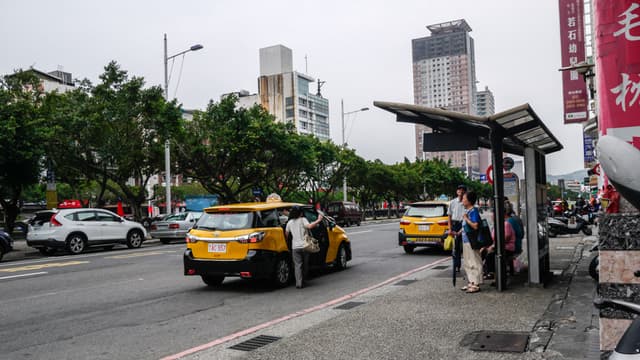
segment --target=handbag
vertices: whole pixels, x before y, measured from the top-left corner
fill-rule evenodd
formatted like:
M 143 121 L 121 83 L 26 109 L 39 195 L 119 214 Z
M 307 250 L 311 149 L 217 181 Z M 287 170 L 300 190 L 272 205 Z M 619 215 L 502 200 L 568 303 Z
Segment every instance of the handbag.
M 308 229 L 305 228 L 303 239 L 304 246 L 303 247 L 303 251 L 310 253 L 316 253 L 320 251 L 320 248 L 318 240 L 313 237 L 310 233 Z
M 451 235 L 449 235 L 445 238 L 443 246 L 443 250 L 448 251 L 452 250 L 454 243 L 454 237 Z
M 491 231 L 488 223 L 486 219 L 481 219 L 478 225 L 478 229 L 473 229 L 469 226 L 465 224 L 465 231 L 469 240 L 472 249 L 477 250 L 486 247 L 491 246 L 493 242 L 491 235 Z

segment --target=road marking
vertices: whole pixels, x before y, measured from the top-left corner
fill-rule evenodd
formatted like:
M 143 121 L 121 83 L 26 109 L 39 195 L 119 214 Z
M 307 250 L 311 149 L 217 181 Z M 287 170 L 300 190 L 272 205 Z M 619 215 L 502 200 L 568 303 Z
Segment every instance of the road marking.
M 362 289 L 327 302 L 299 311 L 284 316 L 255 326 L 209 342 L 183 351 L 179 353 L 162 358 L 161 360 L 176 360 L 189 355 L 202 351 L 247 335 L 283 322 L 289 320 L 332 306 L 363 294 L 398 280 L 412 274 L 432 267 L 446 261 L 450 261 L 452 257 L 447 257 L 429 264 L 416 268 L 395 276 L 375 285 Z
M 46 274 L 49 272 L 37 272 L 35 273 L 31 273 L 16 275 L 1 277 L 0 276 L 0 280 L 4 280 L 9 279 L 23 277 L 29 276 L 33 276 Z
M 124 259 L 140 257 L 147 256 L 158 255 L 162 255 L 171 253 L 175 253 L 177 251 L 151 251 L 153 252 L 135 253 L 122 255 L 118 255 L 105 257 L 105 259 Z
M 367 231 L 351 232 L 347 234 L 349 235 L 354 235 L 359 234 L 372 232 L 372 230 L 365 230 Z
M 86 264 L 90 261 L 69 261 L 67 262 L 51 263 L 41 264 L 37 264 L 24 266 L 11 268 L 4 268 L 0 269 L 0 272 L 16 272 L 23 271 L 38 270 L 46 268 L 60 267 L 77 265 Z

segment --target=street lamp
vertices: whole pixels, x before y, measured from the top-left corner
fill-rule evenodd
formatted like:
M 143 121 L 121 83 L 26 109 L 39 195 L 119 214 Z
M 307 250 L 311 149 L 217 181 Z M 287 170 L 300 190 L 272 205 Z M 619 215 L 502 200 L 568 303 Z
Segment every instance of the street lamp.
M 366 107 L 356 110 L 344 113 L 344 101 L 345 100 L 341 99 L 341 117 L 342 141 L 342 145 L 345 150 L 347 145 L 347 144 L 345 140 L 345 120 L 344 122 L 345 115 L 347 115 L 363 111 L 368 111 L 369 109 L 370 108 Z M 347 201 L 347 182 L 346 173 L 343 179 L 343 201 Z
M 168 61 L 178 56 L 186 54 L 187 52 L 200 50 L 204 47 L 199 44 L 195 44 L 188 49 L 174 55 L 170 56 L 167 55 L 167 36 L 165 32 L 164 37 L 164 80 L 165 100 L 169 102 L 168 81 Z M 168 139 L 165 142 L 165 174 L 166 198 L 165 202 L 167 215 L 171 213 L 171 186 L 170 163 L 170 143 Z

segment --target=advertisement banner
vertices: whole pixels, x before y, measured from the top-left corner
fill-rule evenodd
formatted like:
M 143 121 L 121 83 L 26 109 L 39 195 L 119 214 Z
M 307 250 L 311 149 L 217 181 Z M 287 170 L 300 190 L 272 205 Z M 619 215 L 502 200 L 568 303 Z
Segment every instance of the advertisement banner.
M 559 0 L 560 29 L 561 43 L 561 59 L 563 68 L 574 66 L 585 61 L 584 7 L 584 0 Z M 588 120 L 588 97 L 586 84 L 582 76 L 575 70 L 567 70 L 562 72 L 563 82 L 563 97 L 564 119 L 564 124 L 575 123 L 579 123 Z
M 586 169 L 591 168 L 595 166 L 597 162 L 596 161 L 594 150 L 595 149 L 593 137 L 584 133 L 583 134 L 583 148 L 584 168 Z
M 599 102 L 598 120 L 600 133 L 604 135 L 612 135 L 626 141 L 640 150 L 640 0 L 595 0 L 594 5 L 594 14 L 596 57 L 596 79 Z

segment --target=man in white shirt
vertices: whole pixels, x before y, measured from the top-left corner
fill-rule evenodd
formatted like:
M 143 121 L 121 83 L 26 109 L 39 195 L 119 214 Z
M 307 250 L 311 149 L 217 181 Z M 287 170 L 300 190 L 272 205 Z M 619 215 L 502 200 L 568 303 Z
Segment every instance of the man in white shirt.
M 458 270 L 460 269 L 461 263 L 462 242 L 461 235 L 462 220 L 465 212 L 464 206 L 462 203 L 462 199 L 467 190 L 466 185 L 458 185 L 456 192 L 457 197 L 450 201 L 448 212 L 449 234 L 455 237 L 455 244 L 453 249 L 454 261 L 454 267 Z

